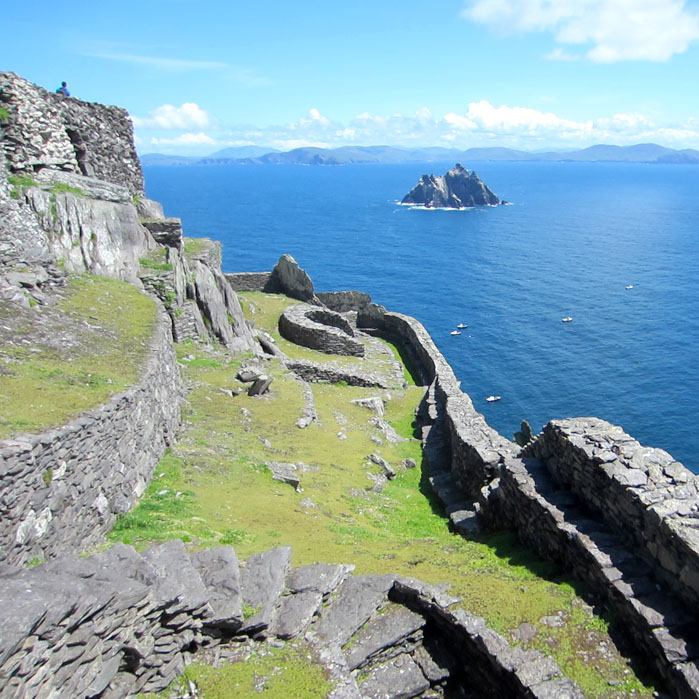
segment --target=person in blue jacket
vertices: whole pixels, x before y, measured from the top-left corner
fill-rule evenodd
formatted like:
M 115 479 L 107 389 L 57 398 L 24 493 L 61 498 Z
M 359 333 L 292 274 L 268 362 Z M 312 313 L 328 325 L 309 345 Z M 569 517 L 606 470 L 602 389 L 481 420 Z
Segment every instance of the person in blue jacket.
M 56 93 L 60 94 L 64 96 L 70 96 L 70 93 L 67 87 L 67 82 L 63 81 L 58 89 L 56 89 Z

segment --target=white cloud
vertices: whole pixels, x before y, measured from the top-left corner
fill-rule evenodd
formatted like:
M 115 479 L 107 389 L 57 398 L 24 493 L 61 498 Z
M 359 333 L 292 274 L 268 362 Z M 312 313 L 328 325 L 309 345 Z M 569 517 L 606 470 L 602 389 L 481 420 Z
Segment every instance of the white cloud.
M 470 20 L 488 25 L 501 33 L 552 32 L 557 43 L 567 45 L 593 45 L 586 53 L 587 58 L 596 62 L 611 62 L 627 60 L 667 61 L 673 54 L 685 52 L 691 43 L 699 39 L 699 14 L 695 9 L 687 7 L 685 0 L 469 0 L 461 15 Z M 553 60 L 569 60 L 572 56 L 562 51 L 555 50 L 546 57 Z
M 218 142 L 203 132 L 198 133 L 185 133 L 173 138 L 161 138 L 155 137 L 151 138 L 151 143 L 154 145 L 174 145 L 189 146 L 212 145 L 216 145 Z
M 156 123 L 160 129 L 179 127 L 171 137 L 166 132 L 146 131 L 139 134 L 140 143 L 158 146 L 161 152 L 186 152 L 211 153 L 214 146 L 258 144 L 284 150 L 311 146 L 326 148 L 348 145 L 387 145 L 412 147 L 441 146 L 465 149 L 476 146 L 502 146 L 532 151 L 541 149 L 572 150 L 599 143 L 626 145 L 647 142 L 654 142 L 677 148 L 699 148 L 699 117 L 681 122 L 659 122 L 642 113 L 619 113 L 588 120 L 572 119 L 549 110 L 544 111 L 521 105 L 495 105 L 483 100 L 469 103 L 464 111 L 436 115 L 424 108 L 408 114 L 373 114 L 365 111 L 345 122 L 336 121 L 314 108 L 292 123 L 261 127 L 244 124 L 223 128 L 195 105 L 176 107 L 164 105 L 153 112 L 151 117 L 143 121 L 152 126 Z
M 146 118 L 132 117 L 133 124 L 137 128 L 185 129 L 187 128 L 206 127 L 210 122 L 209 114 L 195 103 L 183 103 L 179 108 L 166 103 L 149 112 L 151 116 Z

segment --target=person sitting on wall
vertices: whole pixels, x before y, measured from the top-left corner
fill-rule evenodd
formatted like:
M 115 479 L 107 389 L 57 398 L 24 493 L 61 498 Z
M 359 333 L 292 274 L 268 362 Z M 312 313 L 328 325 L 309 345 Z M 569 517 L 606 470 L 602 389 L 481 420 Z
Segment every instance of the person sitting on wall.
M 56 89 L 56 93 L 67 97 L 71 95 L 67 87 L 67 82 L 63 81 L 58 89 Z

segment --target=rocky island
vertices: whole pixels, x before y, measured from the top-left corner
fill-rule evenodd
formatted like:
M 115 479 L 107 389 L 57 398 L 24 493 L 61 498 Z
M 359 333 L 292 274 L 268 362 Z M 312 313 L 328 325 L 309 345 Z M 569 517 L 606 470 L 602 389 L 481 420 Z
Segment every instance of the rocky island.
M 314 699 L 485 697 L 558 698 L 699 697 L 699 479 L 665 452 L 642 446 L 619 428 L 596 418 L 556 420 L 515 444 L 488 426 L 419 320 L 378 306 L 361 291 L 316 292 L 311 279 L 288 254 L 269 272 L 223 274 L 218 242 L 184 237 L 180 223 L 147 197 L 126 111 L 54 95 L 10 73 L 0 73 L 0 555 L 0 698 L 50 697 L 117 699 L 161 692 L 168 697 L 272 696 Z
M 400 203 L 405 204 L 421 205 L 427 208 L 449 208 L 460 209 L 478 206 L 494 206 L 503 202 L 483 183 L 475 172 L 467 170 L 462 164 L 458 163 L 443 176 L 423 175 L 415 186 L 403 199 Z

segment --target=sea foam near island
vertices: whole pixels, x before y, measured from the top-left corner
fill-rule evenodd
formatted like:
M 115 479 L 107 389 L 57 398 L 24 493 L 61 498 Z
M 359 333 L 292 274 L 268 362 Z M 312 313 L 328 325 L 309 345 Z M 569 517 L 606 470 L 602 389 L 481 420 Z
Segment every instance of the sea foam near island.
M 223 242 L 225 271 L 269 271 L 282 253 L 290 252 L 313 278 L 317 290 L 359 289 L 390 309 L 416 316 L 426 327 L 490 425 L 510 438 L 526 418 L 536 432 L 548 419 L 594 415 L 618 424 L 644 444 L 664 448 L 696 473 L 699 467 L 694 447 L 699 389 L 699 284 L 699 240 L 695 223 L 699 218 L 699 166 L 602 163 L 523 163 L 478 163 L 479 176 L 500 197 L 519 205 L 468 209 L 460 216 L 412 215 L 410 206 L 395 206 L 423 172 L 425 164 L 355 165 L 339 168 L 196 166 L 181 168 L 145 167 L 147 194 L 164 204 L 167 216 L 182 216 L 186 235 L 211 237 Z M 449 335 L 460 320 L 468 324 L 470 337 Z M 503 396 L 497 403 L 486 403 L 488 395 Z

